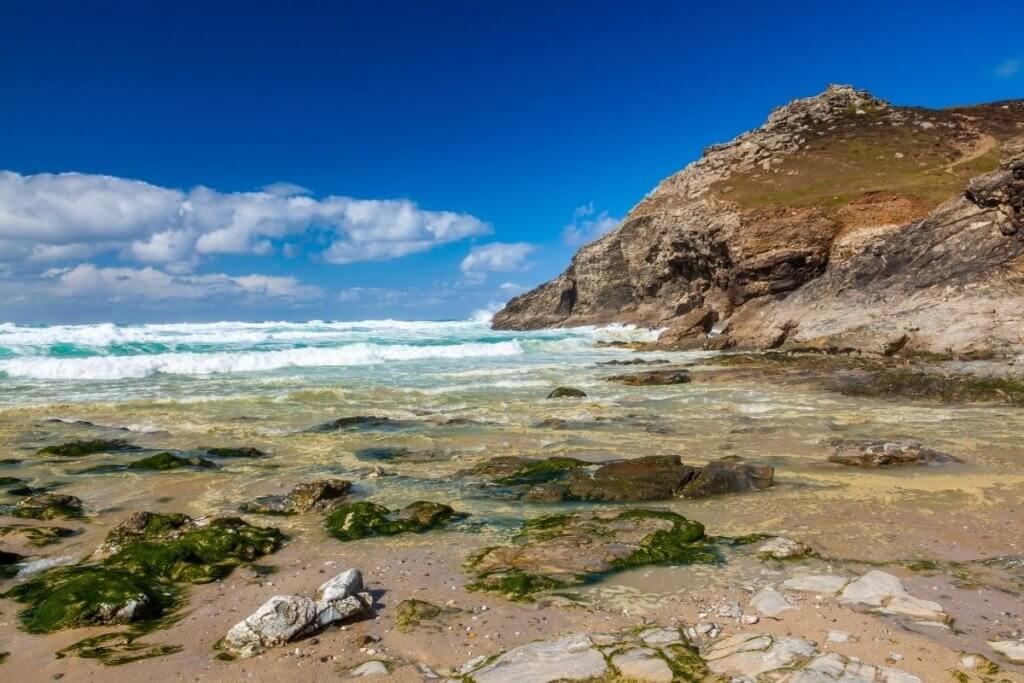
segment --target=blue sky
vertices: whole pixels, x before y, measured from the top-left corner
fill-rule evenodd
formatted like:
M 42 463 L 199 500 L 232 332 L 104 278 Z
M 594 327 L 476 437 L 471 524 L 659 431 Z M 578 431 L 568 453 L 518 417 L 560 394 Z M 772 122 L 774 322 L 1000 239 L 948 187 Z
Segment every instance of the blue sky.
M 773 106 L 821 91 L 828 82 L 853 83 L 895 103 L 943 106 L 1024 96 L 1024 5 L 1007 3 L 983 19 L 960 3 L 792 3 L 788 6 L 722 2 L 698 8 L 676 3 L 489 2 L 248 4 L 243 13 L 235 3 L 44 3 L 7 0 L 0 9 L 0 321 L 44 323 L 250 319 L 463 318 L 562 271 L 578 244 L 614 225 L 657 181 L 698 157 L 703 147 L 761 124 Z

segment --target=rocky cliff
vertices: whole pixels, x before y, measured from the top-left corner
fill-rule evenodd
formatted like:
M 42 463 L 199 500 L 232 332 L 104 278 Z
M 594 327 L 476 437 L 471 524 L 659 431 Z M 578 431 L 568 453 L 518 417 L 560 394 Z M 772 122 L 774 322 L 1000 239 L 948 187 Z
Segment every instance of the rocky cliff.
M 902 349 L 937 352 L 1019 352 L 1024 338 L 1024 100 L 940 110 L 895 106 L 850 86 L 830 86 L 822 95 L 794 101 L 772 112 L 764 126 L 706 150 L 702 158 L 665 180 L 629 212 L 617 230 L 580 249 L 565 272 L 554 280 L 512 300 L 493 318 L 495 328 L 514 329 L 620 322 L 667 328 L 660 341 L 665 348 L 772 348 L 797 346 L 848 347 L 891 353 Z

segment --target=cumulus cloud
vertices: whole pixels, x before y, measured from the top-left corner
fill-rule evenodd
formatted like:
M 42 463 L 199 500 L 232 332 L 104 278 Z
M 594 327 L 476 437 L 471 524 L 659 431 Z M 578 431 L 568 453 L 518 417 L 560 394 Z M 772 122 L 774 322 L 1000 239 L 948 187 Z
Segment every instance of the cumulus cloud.
M 303 284 L 295 278 L 254 274 L 242 276 L 231 276 L 224 274 L 183 275 L 170 273 L 148 266 L 141 268 L 113 267 L 99 267 L 91 263 L 83 263 L 71 268 L 57 268 L 46 271 L 42 277 L 52 281 L 49 291 L 57 297 L 101 299 L 113 302 L 140 299 L 154 300 L 199 299 L 222 297 L 248 297 L 262 299 L 308 300 L 322 297 L 322 291 L 317 287 Z
M 410 200 L 365 200 L 342 196 L 310 197 L 306 188 L 289 183 L 274 183 L 257 192 L 221 192 L 202 186 L 187 191 L 161 187 L 137 180 L 77 173 L 24 175 L 0 170 L 0 258 L 51 260 L 85 258 L 108 250 L 140 263 L 171 264 L 193 263 L 205 256 L 220 254 L 268 254 L 275 250 L 275 240 L 315 235 L 323 237 L 322 257 L 335 264 L 396 258 L 469 237 L 490 234 L 490 226 L 472 215 L 447 211 L 423 210 Z
M 474 246 L 466 257 L 461 261 L 461 268 L 464 273 L 479 273 L 499 271 L 509 271 L 524 270 L 532 264 L 527 261 L 530 254 L 536 251 L 537 247 L 528 243 L 506 243 L 496 242 L 485 245 Z
M 1005 61 L 996 67 L 995 72 L 998 77 L 1005 78 L 1010 78 L 1016 75 L 1021 71 L 1022 63 L 1020 59 L 1012 58 Z
M 564 226 L 562 232 L 562 238 L 564 243 L 571 246 L 579 246 L 593 241 L 617 227 L 620 221 L 612 216 L 606 211 L 597 212 L 591 202 L 586 205 L 577 207 L 574 211 L 572 222 Z

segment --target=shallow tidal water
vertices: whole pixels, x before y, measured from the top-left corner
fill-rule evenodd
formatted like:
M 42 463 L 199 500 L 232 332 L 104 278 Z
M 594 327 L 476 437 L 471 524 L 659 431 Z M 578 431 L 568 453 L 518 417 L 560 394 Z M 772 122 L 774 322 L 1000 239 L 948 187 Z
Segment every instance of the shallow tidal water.
M 0 475 L 82 498 L 88 519 L 69 523 L 83 533 L 56 545 L 31 550 L 32 560 L 70 562 L 88 555 L 110 527 L 135 510 L 184 512 L 191 515 L 237 515 L 239 505 L 254 496 L 286 492 L 298 483 L 328 476 L 352 480 L 353 496 L 393 507 L 423 499 L 447 503 L 471 516 L 444 532 L 362 541 L 383 547 L 463 551 L 508 539 L 524 519 L 585 504 L 540 504 L 494 499 L 456 473 L 497 455 L 568 456 L 595 461 L 675 453 L 692 465 L 732 454 L 777 468 L 774 487 L 758 493 L 647 504 L 702 521 L 711 534 L 773 533 L 800 539 L 831 558 L 863 563 L 935 560 L 960 562 L 1023 553 L 1024 411 L 1010 408 L 936 406 L 867 399 L 761 382 L 700 382 L 670 386 L 627 386 L 607 381 L 608 376 L 652 368 L 599 364 L 640 357 L 714 368 L 714 353 L 637 353 L 594 345 L 597 341 L 650 340 L 652 332 L 619 327 L 519 333 L 490 331 L 485 322 L 399 323 L 386 322 L 172 326 L 31 328 L 0 327 L 0 459 L 21 460 L 0 466 Z M 656 609 L 665 596 L 758 581 L 764 570 L 741 558 L 718 567 L 641 569 L 614 575 L 577 591 L 577 598 L 614 611 Z M 41 447 L 86 438 L 123 438 L 147 453 L 165 450 L 188 452 L 216 446 L 254 446 L 269 454 L 259 459 L 217 459 L 218 469 L 78 474 L 87 467 L 131 463 L 139 451 L 74 459 L 35 455 Z M 830 438 L 915 440 L 962 458 L 964 463 L 893 470 L 857 470 L 827 463 Z M 338 547 L 315 513 L 290 517 L 244 516 L 253 523 L 280 526 L 307 555 Z M 384 429 L 314 432 L 309 429 L 334 419 L 359 415 L 388 417 L 399 422 Z M 556 386 L 580 387 L 587 399 L 546 400 Z M 430 456 L 386 459 L 365 449 L 404 448 Z M 0 492 L 0 504 L 19 498 Z

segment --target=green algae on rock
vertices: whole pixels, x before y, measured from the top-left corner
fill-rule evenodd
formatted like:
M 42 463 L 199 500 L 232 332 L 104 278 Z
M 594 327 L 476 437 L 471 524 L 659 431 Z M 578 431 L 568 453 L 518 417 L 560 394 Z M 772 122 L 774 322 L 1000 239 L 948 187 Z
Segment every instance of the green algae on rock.
M 462 610 L 452 607 L 442 607 L 420 599 L 411 598 L 402 601 L 396 608 L 395 623 L 397 630 L 404 633 L 410 632 L 419 626 L 425 621 L 433 621 L 446 614 L 456 614 Z
M 75 530 L 66 527 L 54 526 L 32 526 L 20 524 L 0 526 L 0 536 L 15 535 L 27 539 L 27 545 L 34 547 L 42 547 L 60 542 L 60 540 L 75 535 Z
M 482 476 L 489 477 L 493 483 L 502 486 L 518 486 L 538 484 L 562 480 L 571 471 L 577 468 L 586 466 L 587 462 L 567 457 L 555 457 L 540 459 L 517 456 L 499 456 L 479 464 L 470 470 L 460 473 L 471 476 Z
M 49 493 L 33 495 L 13 505 L 0 505 L 0 514 L 6 514 L 14 517 L 41 520 L 51 520 L 59 517 L 69 519 L 77 519 L 83 516 L 81 500 L 75 496 Z
M 123 439 L 95 439 L 66 442 L 62 444 L 45 447 L 37 451 L 37 455 L 53 455 L 62 457 L 75 458 L 82 457 L 94 454 L 121 451 L 134 449 L 135 447 Z
M 10 578 L 14 576 L 18 573 L 17 564 L 21 562 L 25 559 L 22 555 L 16 553 L 0 550 L 0 579 Z
M 115 624 L 132 626 L 127 632 L 104 634 L 76 643 L 59 653 L 95 658 L 106 664 L 119 664 L 178 651 L 178 646 L 135 642 L 139 636 L 165 626 L 175 619 L 174 611 L 183 604 L 185 595 L 182 584 L 207 582 L 226 577 L 237 565 L 253 561 L 277 550 L 284 536 L 276 529 L 252 526 L 237 518 L 219 518 L 202 525 L 183 514 L 136 513 L 112 530 L 95 558 L 76 565 L 49 569 L 8 591 L 3 596 L 28 605 L 18 614 L 22 628 L 31 633 L 48 633 L 68 628 Z
M 547 397 L 548 399 L 569 398 L 586 398 L 587 394 L 581 390 L 573 387 L 563 387 L 556 387 Z
M 476 579 L 467 588 L 495 592 L 515 600 L 525 600 L 535 593 L 583 583 L 607 573 L 630 567 L 669 562 L 715 564 L 721 562 L 721 555 L 704 533 L 703 525 L 672 512 L 634 508 L 619 512 L 604 511 L 567 513 L 544 516 L 528 521 L 510 545 L 484 548 L 468 557 L 464 566 Z
M 198 456 L 180 456 L 164 451 L 133 462 L 126 467 L 131 470 L 166 471 L 192 467 L 206 469 L 216 468 L 217 466 L 214 462 Z
M 351 481 L 339 479 L 321 479 L 315 481 L 298 484 L 287 495 L 274 495 L 257 497 L 241 506 L 242 513 L 292 515 L 322 508 L 334 501 L 347 495 L 351 488 Z
M 399 510 L 390 510 L 384 506 L 368 501 L 339 504 L 329 511 L 325 521 L 328 532 L 337 539 L 347 541 L 376 536 L 388 536 L 407 532 L 420 533 L 439 527 L 464 515 L 454 511 L 450 506 L 430 501 L 417 501 Z

